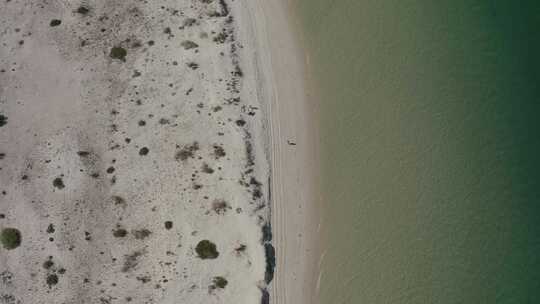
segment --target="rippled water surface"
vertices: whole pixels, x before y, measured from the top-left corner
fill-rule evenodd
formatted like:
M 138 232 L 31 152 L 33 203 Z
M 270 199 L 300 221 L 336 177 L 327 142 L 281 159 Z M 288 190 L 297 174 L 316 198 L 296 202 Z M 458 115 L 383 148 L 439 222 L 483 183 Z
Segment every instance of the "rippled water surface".
M 323 228 L 325 257 L 322 264 L 321 296 L 323 304 L 360 303 L 539 303 L 540 292 L 540 1 L 456 0 L 298 0 L 297 5 L 311 62 L 311 73 L 321 90 L 321 139 L 323 147 Z

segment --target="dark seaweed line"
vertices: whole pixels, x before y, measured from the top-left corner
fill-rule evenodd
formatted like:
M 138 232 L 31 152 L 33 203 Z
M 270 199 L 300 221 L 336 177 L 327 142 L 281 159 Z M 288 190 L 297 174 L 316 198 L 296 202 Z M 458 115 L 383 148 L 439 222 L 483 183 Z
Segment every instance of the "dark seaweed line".
M 265 250 L 266 263 L 265 274 L 265 279 L 266 287 L 261 289 L 262 293 L 261 304 L 270 304 L 270 296 L 268 291 L 268 287 L 274 276 L 276 264 L 275 249 L 272 243 L 273 236 L 272 233 L 272 227 L 271 223 L 272 211 L 271 202 L 272 198 L 271 179 L 271 174 L 269 174 L 268 181 L 268 205 L 269 215 L 268 219 L 266 223 L 262 228 L 263 237 L 262 242 L 264 246 Z

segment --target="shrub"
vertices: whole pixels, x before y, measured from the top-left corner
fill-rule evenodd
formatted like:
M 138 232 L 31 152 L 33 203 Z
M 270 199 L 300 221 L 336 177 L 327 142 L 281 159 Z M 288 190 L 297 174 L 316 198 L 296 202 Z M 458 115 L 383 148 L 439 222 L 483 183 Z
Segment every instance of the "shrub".
M 216 245 L 208 240 L 201 240 L 197 245 L 195 249 L 200 259 L 215 259 L 219 256 L 219 252 L 217 250 Z
M 222 200 L 215 200 L 212 204 L 212 208 L 216 214 L 222 214 L 226 213 L 227 209 L 229 209 L 231 208 L 226 201 Z
M 113 59 L 118 59 L 124 61 L 125 61 L 125 57 L 127 56 L 127 50 L 121 47 L 112 47 L 109 56 Z
M 198 46 L 198 44 L 192 41 L 187 40 L 182 42 L 181 41 L 181 46 L 185 49 L 187 50 L 195 48 L 199 47 Z
M 218 276 L 213 278 L 213 283 L 216 288 L 218 288 L 222 289 L 226 287 L 228 283 L 228 282 L 224 277 Z
M 4 228 L 0 234 L 0 244 L 1 242 L 4 248 L 9 250 L 14 249 L 20 246 L 22 237 L 21 238 L 21 234 L 19 230 L 14 228 Z

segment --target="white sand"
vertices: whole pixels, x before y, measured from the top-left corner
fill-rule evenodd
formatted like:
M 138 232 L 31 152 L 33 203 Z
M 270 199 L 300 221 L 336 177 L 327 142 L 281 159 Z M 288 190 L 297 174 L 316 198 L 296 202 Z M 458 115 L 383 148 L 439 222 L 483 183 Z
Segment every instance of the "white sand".
M 0 114 L 7 116 L 7 124 L 0 128 L 0 191 L 6 191 L 0 197 L 0 228 L 14 227 L 22 231 L 22 246 L 12 250 L 0 249 L 0 303 L 260 303 L 265 289 L 266 260 L 262 229 L 269 218 L 269 173 L 272 177 L 272 221 L 277 257 L 276 277 L 270 286 L 272 303 L 316 303 L 312 293 L 316 278 L 314 246 L 315 226 L 313 211 L 315 175 L 314 138 L 303 91 L 301 58 L 288 29 L 284 8 L 264 1 L 150 1 L 88 1 L 88 14 L 77 13 L 80 3 L 72 1 L 13 1 L 0 3 Z M 201 259 L 194 248 L 202 239 L 214 242 L 220 255 L 214 259 Z M 110 58 L 111 48 L 117 46 L 127 49 L 126 61 Z M 219 275 L 228 281 L 226 288 L 216 288 L 212 280 Z M 61 25 L 50 27 L 51 19 L 61 19 Z M 165 221 L 172 221 L 172 229 L 165 229 Z M 198 44 L 190 50 L 186 40 Z M 63 187 L 52 182 L 60 177 Z M 287 145 L 287 140 L 295 142 L 296 146 Z
M 316 103 L 310 96 L 304 75 L 307 62 L 296 35 L 294 18 L 289 14 L 290 10 L 285 1 L 271 1 L 257 0 L 247 2 L 255 31 L 254 37 L 257 37 L 259 65 L 262 71 L 262 90 L 270 116 L 272 179 L 272 224 L 277 257 L 276 276 L 271 286 L 271 303 L 318 303 L 318 285 L 319 268 L 318 231 L 319 216 L 317 212 L 319 206 L 318 189 L 318 134 L 316 120 L 318 108 Z

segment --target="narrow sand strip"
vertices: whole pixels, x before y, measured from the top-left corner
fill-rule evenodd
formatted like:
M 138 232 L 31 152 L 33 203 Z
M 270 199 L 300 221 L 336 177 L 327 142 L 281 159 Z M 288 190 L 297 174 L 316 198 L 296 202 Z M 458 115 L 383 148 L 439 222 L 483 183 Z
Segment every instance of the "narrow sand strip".
M 281 1 L 245 0 L 245 4 L 248 9 L 257 42 L 257 56 L 259 69 L 259 87 L 269 116 L 270 144 L 272 171 L 271 193 L 272 197 L 272 224 L 277 263 L 275 279 L 271 287 L 271 303 L 306 304 L 318 303 L 317 283 L 319 274 L 318 265 L 319 255 L 317 233 L 319 219 L 317 187 L 319 173 L 317 140 L 318 136 L 316 120 L 317 110 L 316 103 L 306 96 L 305 69 L 305 57 L 299 45 L 287 4 Z

